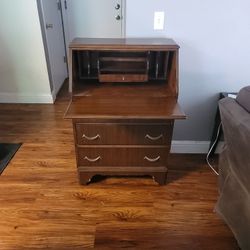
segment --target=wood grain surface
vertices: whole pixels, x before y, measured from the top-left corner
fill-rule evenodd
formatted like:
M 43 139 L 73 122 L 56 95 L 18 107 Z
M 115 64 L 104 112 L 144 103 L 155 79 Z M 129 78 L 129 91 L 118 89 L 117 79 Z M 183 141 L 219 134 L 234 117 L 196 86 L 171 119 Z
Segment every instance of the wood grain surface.
M 76 144 L 81 145 L 145 145 L 168 145 L 171 143 L 173 122 L 166 122 L 162 124 L 156 123 L 131 124 L 127 123 L 102 123 L 75 123 L 76 133 Z
M 185 119 L 186 117 L 175 98 L 157 97 L 158 98 L 150 97 L 139 99 L 119 97 L 105 97 L 105 93 L 102 97 L 92 96 L 77 98 L 74 99 L 70 104 L 64 117 L 68 119 L 86 118 L 93 119 L 97 118 L 126 119 L 167 119 L 171 120 L 176 119 Z
M 125 166 L 129 167 L 138 166 L 152 167 L 167 166 L 167 159 L 169 151 L 169 147 L 160 146 L 148 147 L 116 147 L 112 146 L 108 147 L 97 147 L 94 146 L 90 147 L 77 147 L 78 161 L 78 166 L 106 166 L 115 167 L 119 166 L 120 167 Z
M 94 183 L 87 186 L 81 186 L 78 182 L 75 159 L 72 126 L 70 120 L 64 120 L 63 117 L 69 98 L 62 92 L 55 105 L 22 105 L 0 104 L 0 142 L 23 142 L 22 146 L 0 178 L 0 250 L 47 249 L 69 250 L 86 249 L 176 249 L 229 250 L 238 249 L 237 244 L 230 230 L 218 216 L 213 211 L 218 194 L 217 189 L 217 178 L 206 166 L 203 155 L 170 155 L 168 181 L 166 186 L 160 186 L 150 178 L 124 177 L 95 178 Z
M 144 50 L 148 48 L 150 49 L 152 48 L 152 44 L 154 44 L 154 48 L 157 49 L 162 48 L 162 46 L 167 46 L 166 50 L 176 49 L 180 47 L 171 39 L 165 38 L 147 38 L 149 39 L 141 38 L 112 38 L 114 39 L 107 38 L 99 39 L 101 38 L 95 39 L 97 38 L 76 38 L 70 43 L 69 47 L 73 49 L 80 49 L 78 48 L 91 49 L 100 48 L 100 45 L 102 45 L 103 49 L 106 50 L 112 49 L 113 51 L 114 49 L 123 50 L 121 49 L 129 50 L 129 49 L 138 51 L 139 50 Z

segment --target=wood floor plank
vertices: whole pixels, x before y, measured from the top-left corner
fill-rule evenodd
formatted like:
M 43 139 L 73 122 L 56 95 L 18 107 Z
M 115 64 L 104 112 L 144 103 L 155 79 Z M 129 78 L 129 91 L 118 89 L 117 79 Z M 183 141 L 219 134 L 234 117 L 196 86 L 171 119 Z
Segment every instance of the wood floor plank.
M 188 232 L 183 232 L 170 229 L 164 229 L 158 226 L 143 224 L 136 226 L 132 226 L 126 225 L 126 226 L 110 224 L 98 225 L 97 228 L 95 242 L 95 247 L 98 249 L 124 249 L 122 248 L 131 249 L 176 249 L 180 250 L 199 249 L 209 250 L 214 249 L 219 250 L 223 249 L 232 250 L 237 249 L 236 243 L 232 240 L 230 236 L 222 237 L 223 236 L 205 234 L 205 233 L 197 231 L 196 234 Z
M 82 186 L 78 183 L 71 121 L 62 119 L 69 100 L 65 86 L 54 105 L 12 104 L 0 104 L 0 142 L 22 142 L 23 144 L 4 172 L 0 177 L 0 249 L 6 250 L 39 249 L 67 250 L 90 249 L 175 249 L 230 250 L 239 249 L 231 231 L 219 217 L 213 211 L 218 196 L 217 185 L 217 178 L 206 166 L 203 155 L 171 155 L 169 161 L 169 169 L 167 185 L 161 186 L 154 182 L 151 177 L 96 177 L 90 185 Z

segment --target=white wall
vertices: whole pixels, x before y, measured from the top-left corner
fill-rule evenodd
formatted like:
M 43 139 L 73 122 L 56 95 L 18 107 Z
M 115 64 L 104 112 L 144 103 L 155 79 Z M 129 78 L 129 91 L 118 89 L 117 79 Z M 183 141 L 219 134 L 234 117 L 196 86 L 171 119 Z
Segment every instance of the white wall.
M 208 141 L 210 138 L 217 103 L 218 93 L 222 91 L 237 91 L 242 87 L 250 84 L 250 0 L 211 0 L 207 1 L 193 0 L 186 1 L 158 0 L 127 0 L 126 20 L 126 33 L 127 37 L 142 37 L 161 36 L 172 37 L 181 46 L 180 53 L 180 96 L 179 101 L 188 117 L 187 121 L 181 121 L 176 123 L 174 134 L 174 140 L 201 141 Z M 153 11 L 165 11 L 166 18 L 165 29 L 159 32 L 153 30 Z
M 38 13 L 36 0 L 27 0 L 23 1 L 17 0 L 1 0 L 0 5 L 0 102 L 41 103 L 49 103 L 53 102 L 50 87 L 46 62 Z

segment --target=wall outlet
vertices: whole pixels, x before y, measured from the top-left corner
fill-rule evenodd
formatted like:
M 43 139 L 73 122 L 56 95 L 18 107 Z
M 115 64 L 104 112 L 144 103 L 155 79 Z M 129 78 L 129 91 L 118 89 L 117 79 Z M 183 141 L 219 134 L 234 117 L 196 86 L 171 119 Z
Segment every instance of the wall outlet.
M 163 30 L 164 28 L 164 19 L 165 13 L 162 11 L 156 11 L 158 12 L 154 12 L 154 30 Z

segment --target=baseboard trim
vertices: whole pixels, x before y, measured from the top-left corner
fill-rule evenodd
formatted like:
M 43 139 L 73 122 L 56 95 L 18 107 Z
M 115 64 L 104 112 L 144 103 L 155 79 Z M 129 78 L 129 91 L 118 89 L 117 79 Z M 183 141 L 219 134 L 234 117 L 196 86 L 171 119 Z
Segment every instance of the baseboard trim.
M 0 103 L 27 103 L 48 104 L 46 103 L 50 104 L 53 103 L 53 98 L 52 94 L 48 94 L 32 95 L 21 94 L 13 93 L 0 93 Z
M 195 154 L 207 154 L 209 149 L 210 141 L 172 141 L 171 148 L 171 153 L 178 153 Z M 219 142 L 216 149 L 215 153 L 220 153 L 222 150 L 224 144 L 223 142 Z

